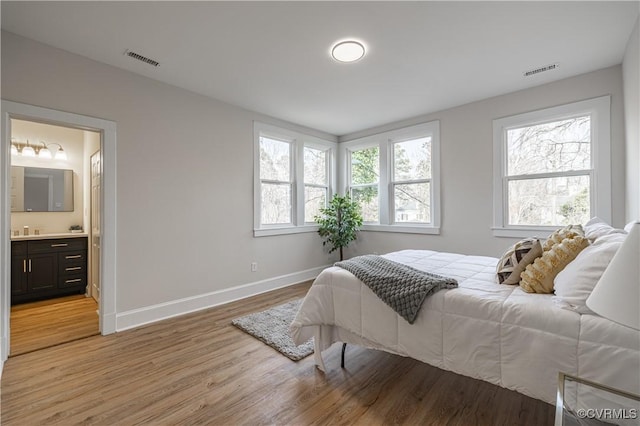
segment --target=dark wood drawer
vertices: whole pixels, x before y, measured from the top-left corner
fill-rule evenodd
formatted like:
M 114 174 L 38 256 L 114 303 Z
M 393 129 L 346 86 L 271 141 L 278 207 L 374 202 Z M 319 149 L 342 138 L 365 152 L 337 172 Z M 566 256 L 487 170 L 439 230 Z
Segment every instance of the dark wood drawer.
M 58 285 L 59 288 L 78 287 L 86 287 L 86 273 L 81 273 L 79 274 L 72 274 L 61 276 Z
M 63 268 L 68 265 L 86 264 L 87 258 L 87 251 L 71 251 L 62 253 L 58 253 L 58 261 L 61 268 Z
M 52 239 L 46 240 L 28 241 L 28 249 L 29 253 L 36 253 L 58 251 L 66 251 L 87 250 L 87 238 L 68 238 L 66 239 Z
M 86 265 L 79 264 L 75 264 L 77 265 L 69 265 L 63 266 L 58 269 L 58 272 L 60 275 L 62 277 L 69 274 L 73 274 L 86 273 L 88 269 L 84 266 Z
M 70 274 L 77 274 L 82 273 L 86 274 L 86 264 L 78 263 L 74 263 L 76 264 L 59 265 L 58 271 L 60 278 Z

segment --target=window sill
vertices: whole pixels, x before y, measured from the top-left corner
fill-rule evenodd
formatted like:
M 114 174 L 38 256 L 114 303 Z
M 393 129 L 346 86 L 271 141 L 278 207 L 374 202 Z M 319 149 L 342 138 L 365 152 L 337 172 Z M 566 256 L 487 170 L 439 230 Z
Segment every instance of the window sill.
M 385 232 L 402 233 L 423 234 L 440 235 L 440 228 L 431 226 L 411 225 L 390 225 L 368 224 L 364 224 L 361 229 L 362 231 Z
M 514 238 L 523 238 L 532 237 L 545 238 L 554 231 L 561 227 L 563 227 L 560 225 L 556 227 L 507 227 L 509 228 L 501 227 L 491 227 L 494 237 Z
M 318 231 L 318 225 L 306 225 L 304 226 L 289 226 L 257 229 L 254 229 L 254 237 L 261 237 L 281 235 L 293 234 L 314 232 Z
M 423 234 L 440 235 L 440 228 L 436 227 L 415 225 L 391 225 L 365 224 L 361 227 L 361 231 L 370 232 L 383 232 L 402 233 Z M 282 235 L 304 233 L 317 232 L 319 228 L 317 225 L 307 225 L 298 227 L 290 226 L 276 227 L 270 228 L 254 229 L 254 237 L 261 237 Z

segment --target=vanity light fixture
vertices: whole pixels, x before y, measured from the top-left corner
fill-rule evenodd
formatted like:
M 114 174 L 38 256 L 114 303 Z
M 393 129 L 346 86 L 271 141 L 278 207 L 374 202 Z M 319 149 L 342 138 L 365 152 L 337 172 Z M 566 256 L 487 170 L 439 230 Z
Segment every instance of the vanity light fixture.
M 67 155 L 62 146 L 58 143 L 53 143 L 47 144 L 41 140 L 42 147 L 37 145 L 35 146 L 31 145 L 28 140 L 24 143 L 17 142 L 12 140 L 11 145 L 11 155 L 20 155 L 24 157 L 34 157 L 45 159 L 67 160 Z M 54 155 L 48 147 L 52 145 L 57 145 L 59 148 L 55 150 L 55 154 Z
M 50 151 L 45 143 L 41 141 L 40 143 L 44 146 L 43 147 L 42 149 L 41 147 L 38 153 L 38 157 L 41 158 L 51 159 L 52 158 L 51 151 Z
M 339 62 L 348 63 L 357 61 L 362 58 L 365 54 L 365 48 L 363 44 L 357 41 L 353 40 L 345 40 L 347 41 L 342 41 L 336 44 L 332 47 L 331 54 L 334 59 Z
M 24 148 L 23 146 L 21 152 L 22 156 L 27 157 L 35 157 L 35 152 L 34 148 L 30 145 L 28 139 Z
M 60 148 L 57 152 L 56 150 L 55 159 L 58 160 L 67 160 L 67 155 L 65 151 L 64 151 L 61 146 Z
M 48 150 L 48 146 L 55 145 L 57 145 L 59 148 L 55 153 L 54 159 L 59 160 L 67 160 L 67 155 L 60 144 L 56 143 L 51 143 L 48 145 L 46 145 L 47 149 L 47 151 L 49 151 L 49 157 L 47 158 L 51 158 L 51 154 L 49 150 Z

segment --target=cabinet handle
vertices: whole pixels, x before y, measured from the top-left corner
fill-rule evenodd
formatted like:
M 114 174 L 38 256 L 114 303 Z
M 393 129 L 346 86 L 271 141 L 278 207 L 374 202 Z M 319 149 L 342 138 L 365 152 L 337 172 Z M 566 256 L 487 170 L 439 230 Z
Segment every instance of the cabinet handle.
M 71 267 L 64 269 L 67 271 L 71 271 L 80 270 L 83 268 L 81 267 Z
M 28 272 L 30 273 L 32 272 L 31 259 L 29 259 L 28 262 Z
M 75 259 L 80 258 L 83 256 L 81 255 L 68 255 L 64 257 L 66 258 L 64 259 Z
M 57 247 L 66 247 L 69 245 L 66 243 L 62 243 L 58 244 L 51 244 L 51 246 L 52 248 Z
M 27 261 L 25 258 L 23 261 L 23 272 L 26 273 L 27 271 L 27 267 L 26 265 Z
M 83 280 L 81 279 L 72 279 L 70 280 L 66 280 L 65 283 L 70 283 L 79 282 Z

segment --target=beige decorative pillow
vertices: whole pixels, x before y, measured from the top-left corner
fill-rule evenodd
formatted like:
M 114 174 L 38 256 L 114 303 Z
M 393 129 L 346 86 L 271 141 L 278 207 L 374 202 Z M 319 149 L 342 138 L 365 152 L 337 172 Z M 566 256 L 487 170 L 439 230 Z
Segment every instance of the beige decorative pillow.
M 571 238 L 566 238 L 559 243 L 553 246 L 550 250 L 546 251 L 522 272 L 520 284 L 524 291 L 531 293 L 553 293 L 554 280 L 557 274 L 565 268 L 583 249 L 589 245 L 589 241 L 585 237 L 577 235 Z
M 497 279 L 499 284 L 517 285 L 520 280 L 520 276 L 524 269 L 543 253 L 542 246 L 539 239 L 535 238 L 527 238 L 518 242 L 508 249 L 500 259 L 497 265 L 496 271 Z
M 576 236 L 585 236 L 584 231 L 581 225 L 568 225 L 553 232 L 548 238 L 543 245 L 543 251 L 547 251 L 551 249 L 555 244 L 559 244 L 566 238 L 572 238 Z

